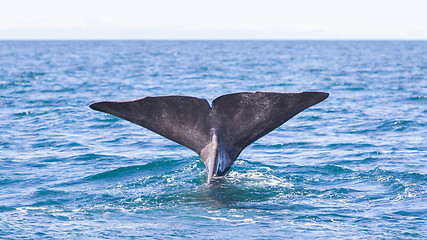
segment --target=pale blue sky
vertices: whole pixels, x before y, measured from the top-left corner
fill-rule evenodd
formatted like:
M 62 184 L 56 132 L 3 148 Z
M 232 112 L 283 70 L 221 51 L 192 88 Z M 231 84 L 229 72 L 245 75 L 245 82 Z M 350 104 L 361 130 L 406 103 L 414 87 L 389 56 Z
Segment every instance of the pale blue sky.
M 244 0 L 217 0 L 213 1 L 195 0 L 75 0 L 71 1 L 49 0 L 0 0 L 0 39 L 418 39 L 427 40 L 427 0 L 421 0 L 281 0 L 262 0 L 258 1 Z

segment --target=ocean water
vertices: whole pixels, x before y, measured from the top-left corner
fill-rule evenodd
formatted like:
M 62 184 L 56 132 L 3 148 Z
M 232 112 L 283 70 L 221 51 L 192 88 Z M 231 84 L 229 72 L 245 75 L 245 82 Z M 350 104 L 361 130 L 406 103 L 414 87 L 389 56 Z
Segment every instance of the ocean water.
M 427 239 L 427 41 L 0 41 L 0 239 L 313 239 Z M 91 110 L 88 106 L 92 102 L 104 100 L 127 100 L 147 96 L 170 95 L 185 95 L 201 97 L 211 101 L 220 95 L 239 91 L 324 91 L 331 94 L 324 102 L 306 110 L 244 150 L 227 175 L 207 185 L 204 165 L 195 153 L 136 125 L 110 115 Z

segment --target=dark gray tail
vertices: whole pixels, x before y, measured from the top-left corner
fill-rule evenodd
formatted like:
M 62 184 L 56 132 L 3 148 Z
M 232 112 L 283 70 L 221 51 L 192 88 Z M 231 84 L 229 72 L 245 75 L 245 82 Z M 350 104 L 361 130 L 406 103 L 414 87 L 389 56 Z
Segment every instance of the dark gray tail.
M 328 93 L 318 92 L 284 93 L 270 92 L 243 92 L 223 95 L 212 101 L 212 108 L 205 99 L 183 96 L 146 97 L 138 100 L 117 102 L 107 101 L 94 103 L 89 106 L 93 109 L 111 114 L 142 126 L 167 138 L 191 149 L 200 155 L 207 165 L 200 152 L 212 141 L 212 132 L 216 132 L 221 149 L 226 153 L 228 159 L 222 166 L 227 170 L 245 147 L 278 127 L 303 110 L 324 100 L 328 97 Z

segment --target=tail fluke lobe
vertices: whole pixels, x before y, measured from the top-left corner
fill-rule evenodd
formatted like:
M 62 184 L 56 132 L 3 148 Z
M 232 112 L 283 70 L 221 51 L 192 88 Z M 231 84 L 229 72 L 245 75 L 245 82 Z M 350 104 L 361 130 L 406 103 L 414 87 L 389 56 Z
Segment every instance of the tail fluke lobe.
M 225 95 L 221 96 L 214 100 L 212 106 L 214 121 L 222 136 L 229 143 L 224 147 L 229 151 L 229 155 L 237 158 L 241 151 L 250 144 L 278 127 L 303 110 L 320 102 L 328 97 L 328 93 L 318 92 L 286 93 L 266 92 L 244 92 Z
M 206 100 L 198 98 L 181 96 L 167 96 L 163 97 L 147 97 L 140 99 L 130 101 L 112 102 L 107 101 L 94 103 L 90 105 L 91 109 L 111 114 L 137 124 L 161 135 L 186 147 L 198 153 L 210 142 L 210 114 L 211 108 Z

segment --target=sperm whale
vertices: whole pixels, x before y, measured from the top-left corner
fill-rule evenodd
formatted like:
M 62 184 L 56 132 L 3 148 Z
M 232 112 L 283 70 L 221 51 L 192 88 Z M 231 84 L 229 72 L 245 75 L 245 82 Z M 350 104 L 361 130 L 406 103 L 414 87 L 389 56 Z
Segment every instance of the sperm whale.
M 139 125 L 192 150 L 200 156 L 207 169 L 207 184 L 215 176 L 221 176 L 225 175 L 244 148 L 275 129 L 302 111 L 326 99 L 330 94 L 323 92 L 305 92 L 295 93 L 273 92 L 241 92 L 222 95 L 212 101 L 212 106 L 204 99 L 187 96 L 164 96 L 146 97 L 139 99 L 127 101 L 106 101 L 91 103 L 90 108 L 113 115 Z

